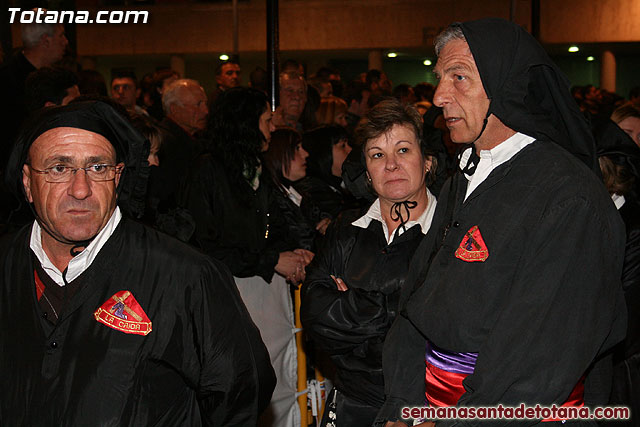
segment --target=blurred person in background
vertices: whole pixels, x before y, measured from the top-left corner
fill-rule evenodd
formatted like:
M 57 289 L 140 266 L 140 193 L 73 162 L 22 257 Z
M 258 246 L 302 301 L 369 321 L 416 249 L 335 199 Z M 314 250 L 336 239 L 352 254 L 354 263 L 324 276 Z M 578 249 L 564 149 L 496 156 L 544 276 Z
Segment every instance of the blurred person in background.
M 640 145 L 640 108 L 631 103 L 627 103 L 614 110 L 611 116 L 611 120 L 617 124 L 639 147 Z
M 333 96 L 321 98 L 320 104 L 316 112 L 317 121 L 319 125 L 338 125 L 346 128 L 348 124 L 346 119 L 347 111 L 347 104 L 343 99 Z
M 293 186 L 302 194 L 306 194 L 319 209 L 322 218 L 334 219 L 339 213 L 353 204 L 353 198 L 342 184 L 342 166 L 351 149 L 348 143 L 348 135 L 343 127 L 336 125 L 331 125 L 318 128 L 303 134 L 302 146 L 309 155 L 307 159 L 307 176 Z

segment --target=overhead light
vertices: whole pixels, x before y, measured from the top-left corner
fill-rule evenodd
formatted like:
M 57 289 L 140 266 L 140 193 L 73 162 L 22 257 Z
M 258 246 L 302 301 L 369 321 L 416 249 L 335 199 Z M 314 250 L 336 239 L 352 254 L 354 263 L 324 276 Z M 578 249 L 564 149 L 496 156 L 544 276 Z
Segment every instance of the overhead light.
M 574 52 L 578 52 L 579 51 L 579 47 L 574 45 L 569 47 L 568 51 L 574 53 Z
M 219 57 L 219 58 L 221 61 L 225 61 L 229 60 L 229 56 L 225 54 L 221 54 Z
M 386 55 L 390 58 L 394 58 L 397 57 L 397 53 L 395 52 L 390 52 Z
M 425 66 L 429 66 L 432 65 L 432 61 L 428 59 L 425 59 L 423 62 L 423 63 Z
M 593 61 L 596 59 L 592 56 L 589 56 L 585 59 L 588 61 Z

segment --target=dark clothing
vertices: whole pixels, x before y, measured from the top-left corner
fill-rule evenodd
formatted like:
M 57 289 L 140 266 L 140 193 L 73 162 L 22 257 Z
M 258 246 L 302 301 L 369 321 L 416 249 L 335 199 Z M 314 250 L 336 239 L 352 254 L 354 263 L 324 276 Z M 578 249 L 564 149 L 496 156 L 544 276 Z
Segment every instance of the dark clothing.
M 463 382 L 466 391 L 458 401 L 458 406 L 479 406 L 562 403 L 596 359 L 624 337 L 626 319 L 620 279 L 624 246 L 624 229 L 607 192 L 594 174 L 567 152 L 551 142 L 535 141 L 494 170 L 463 202 L 468 180 L 459 173 L 443 186 L 431 230 L 416 252 L 407 281 L 418 288 L 410 295 L 404 293 L 401 304 L 404 309 L 386 339 L 383 360 L 385 378 L 389 378 L 386 388 L 387 401 L 377 421 L 395 419 L 401 406 L 422 406 L 425 398 L 425 339 L 449 352 L 478 354 L 474 370 Z M 457 256 L 473 226 L 477 226 L 488 252 L 488 258 L 482 262 L 469 262 Z M 473 420 L 438 421 L 437 426 L 474 425 Z M 450 221 L 447 217 L 448 203 L 453 203 Z M 505 419 L 489 424 L 506 425 Z M 436 251 L 429 265 L 434 247 Z
M 226 174 L 224 167 L 214 154 L 205 154 L 197 159 L 191 171 L 182 199 L 182 204 L 192 215 L 196 223 L 195 242 L 204 252 L 223 262 L 236 277 L 245 277 L 260 276 L 267 282 L 271 281 L 281 251 L 296 249 L 285 242 L 283 218 L 274 199 L 274 189 L 264 171 L 256 191 L 244 180 L 237 186 L 233 186 Z
M 361 402 L 348 396 L 334 388 L 333 388 L 330 393 L 325 404 L 325 407 L 320 427 L 351 427 L 362 426 L 370 427 L 372 421 L 376 415 L 378 407 L 369 405 Z
M 3 131 L 2 141 L 0 144 L 0 171 L 4 169 L 12 146 L 22 123 L 28 114 L 27 107 L 25 101 L 25 81 L 30 73 L 38 69 L 29 62 L 22 52 L 18 52 L 0 66 L 0 97 L 5 108 L 4 113 L 0 115 L 0 127 Z
M 67 300 L 55 326 L 44 319 L 36 298 L 33 258 L 29 246 L 30 227 L 26 227 L 14 236 L 6 236 L 0 250 L 0 374 L 4 384 L 0 396 L 0 425 L 14 425 L 197 426 L 201 425 L 240 426 L 255 425 L 258 413 L 267 406 L 275 381 L 266 349 L 240 298 L 229 273 L 223 266 L 175 240 L 142 225 L 123 218 L 90 267 L 76 279 L 81 282 L 76 294 Z M 125 333 L 99 322 L 95 312 L 123 290 L 129 291 L 151 322 L 151 331 L 146 335 Z
M 37 70 L 25 57 L 22 52 L 18 52 L 6 60 L 0 67 L 0 99 L 3 105 L 3 111 L 0 115 L 0 127 L 3 133 L 0 143 L 0 177 L 2 175 L 21 125 L 28 113 L 25 101 L 25 82 L 28 75 L 32 72 Z M 18 201 L 10 194 L 10 190 L 3 181 L 0 185 L 0 234 L 12 229 L 16 224 L 21 226 L 33 219 L 28 210 L 20 206 Z M 11 227 L 7 225 L 10 221 Z
M 216 87 L 212 90 L 208 96 L 208 105 L 209 111 L 212 111 L 213 109 L 214 104 L 216 100 L 225 89 L 218 85 L 216 85 Z
M 335 386 L 339 393 L 367 408 L 370 418 L 354 417 L 354 422 L 345 423 L 346 414 L 338 414 L 339 426 L 370 426 L 374 420 L 376 411 L 384 403 L 384 385 L 382 367 L 382 349 L 386 334 L 396 316 L 400 292 L 404 285 L 411 257 L 423 237 L 420 226 L 415 225 L 388 244 L 380 221 L 373 220 L 366 229 L 350 224 L 365 213 L 358 211 L 346 211 L 330 226 L 322 246 L 307 270 L 307 275 L 302 291 L 301 318 L 305 331 L 318 346 L 322 350 L 329 354 L 337 369 Z M 331 275 L 343 279 L 348 288 L 346 292 L 339 292 Z
M 296 190 L 310 198 L 313 203 L 319 210 L 319 216 L 318 220 L 325 218 L 335 219 L 340 212 L 354 207 L 355 202 L 351 195 L 340 187 L 341 180 L 337 178 L 333 186 L 319 178 L 312 176 L 307 176 L 294 184 Z
M 628 315 L 627 330 L 627 335 L 624 341 L 617 346 L 614 355 L 614 365 L 613 384 L 610 404 L 628 406 L 631 410 L 631 420 L 623 423 L 618 422 L 614 424 L 621 426 L 640 426 L 640 204 L 633 199 L 627 199 L 624 205 L 620 208 L 619 212 L 625 224 L 627 240 L 626 241 L 622 279 Z
M 192 237 L 195 229 L 195 223 L 189 212 L 179 206 L 179 196 L 186 184 L 186 180 L 197 156 L 203 152 L 203 143 L 197 138 L 191 136 L 172 120 L 167 117 L 160 124 L 162 135 L 162 143 L 158 152 L 159 166 L 151 167 L 145 214 L 145 222 L 166 233 L 188 243 Z
M 317 233 L 315 228 L 315 224 L 307 218 L 320 216 L 318 211 L 304 195 L 300 206 L 296 205 L 287 195 L 278 190 L 274 198 L 281 214 L 286 230 L 286 235 L 289 241 L 291 241 L 296 248 L 300 248 L 315 251 L 315 246 L 314 242 Z M 306 216 L 303 212 L 307 212 Z
M 183 186 L 195 159 L 203 152 L 203 144 L 183 130 L 179 125 L 169 118 L 165 118 L 160 124 L 164 138 L 158 152 L 159 166 L 156 174 L 151 177 L 157 181 L 149 185 L 158 193 L 151 195 L 158 198 L 158 211 L 164 213 L 176 207 L 178 203 L 179 192 Z

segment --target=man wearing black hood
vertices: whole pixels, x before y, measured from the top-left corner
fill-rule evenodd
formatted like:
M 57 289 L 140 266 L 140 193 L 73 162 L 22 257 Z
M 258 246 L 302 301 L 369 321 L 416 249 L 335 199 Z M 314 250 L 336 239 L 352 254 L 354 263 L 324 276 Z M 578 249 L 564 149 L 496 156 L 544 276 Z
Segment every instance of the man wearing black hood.
M 438 86 L 433 101 L 442 110 L 453 141 L 470 145 L 460 156 L 460 170 L 443 186 L 432 228 L 412 259 L 410 278 L 413 288 L 402 296 L 400 314 L 386 339 L 383 357 L 386 399 L 375 425 L 411 425 L 400 413 L 403 406 L 459 407 L 561 405 L 605 404 L 610 386 L 610 360 L 604 354 L 625 336 L 625 312 L 620 280 L 625 238 L 623 226 L 607 193 L 594 171 L 596 166 L 594 142 L 587 125 L 570 95 L 568 82 L 531 35 L 513 23 L 495 18 L 450 25 L 436 40 Z M 435 420 L 438 426 L 481 424 L 477 419 Z M 501 419 L 481 425 L 509 425 L 514 420 Z M 537 424 L 541 419 L 531 419 L 523 425 Z
M 252 425 L 269 400 L 276 380 L 265 347 L 240 298 L 227 268 L 182 244 L 123 216 L 140 214 L 143 198 L 148 144 L 115 109 L 102 102 L 81 102 L 46 110 L 23 130 L 8 163 L 6 182 L 16 195 L 23 195 L 32 206 L 36 221 L 12 236 L 6 236 L 0 244 L 0 377 L 4 383 L 0 397 L 0 425 L 84 425 L 143 426 Z

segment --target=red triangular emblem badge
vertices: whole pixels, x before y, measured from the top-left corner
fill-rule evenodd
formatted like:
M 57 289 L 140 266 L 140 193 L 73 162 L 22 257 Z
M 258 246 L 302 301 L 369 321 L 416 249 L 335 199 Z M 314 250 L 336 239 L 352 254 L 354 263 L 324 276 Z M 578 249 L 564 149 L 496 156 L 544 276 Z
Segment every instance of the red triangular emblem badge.
M 467 262 L 483 262 L 488 258 L 489 253 L 481 234 L 478 226 L 473 226 L 464 236 L 460 245 L 455 252 L 455 256 L 460 259 Z
M 134 297 L 129 291 L 120 291 L 115 294 L 99 308 L 93 313 L 97 321 L 109 327 L 125 333 L 131 334 L 146 335 L 150 333 L 152 329 L 152 323 L 149 319 L 144 311 Z

